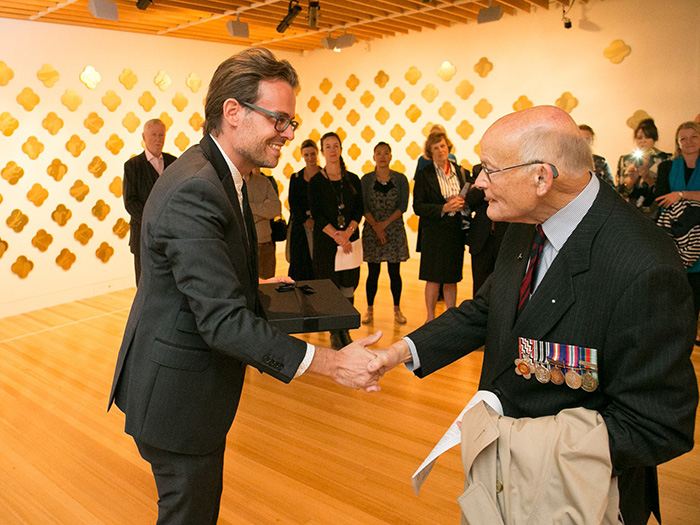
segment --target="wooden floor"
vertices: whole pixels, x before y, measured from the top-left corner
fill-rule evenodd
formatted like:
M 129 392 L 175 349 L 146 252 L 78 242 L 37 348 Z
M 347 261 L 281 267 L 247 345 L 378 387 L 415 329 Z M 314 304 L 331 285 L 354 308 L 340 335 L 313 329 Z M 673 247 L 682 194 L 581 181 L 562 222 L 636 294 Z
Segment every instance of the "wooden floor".
M 456 524 L 460 520 L 456 500 L 463 482 L 458 446 L 440 458 L 418 497 L 414 496 L 409 478 L 477 388 L 482 354 L 476 353 L 421 381 L 402 368 L 384 377 L 382 393 L 370 394 L 345 389 L 326 379 L 309 375 L 285 385 L 253 371 L 248 374 L 241 404 L 228 441 L 220 524 Z M 105 411 L 115 360 L 134 290 L 130 289 L 0 320 L 0 524 L 147 524 L 156 521 L 155 487 L 147 464 L 139 457 L 132 439 L 123 433 L 124 416 L 117 410 Z M 700 523 L 700 449 L 694 451 L 660 467 L 661 502 L 665 525 Z M 403 265 L 404 289 L 402 305 L 409 322 L 404 328 L 394 324 L 386 269 L 382 275 L 375 310 L 375 329 L 381 328 L 387 344 L 422 324 L 425 314 L 421 284 L 417 280 L 417 261 L 411 260 Z M 363 286 L 356 295 L 358 309 L 364 313 L 365 295 Z M 458 291 L 460 300 L 471 295 L 467 279 Z M 309 336 L 308 341 L 328 344 L 327 334 Z M 368 334 L 372 328 L 363 327 L 353 332 L 354 338 Z M 697 348 L 693 357 L 696 371 L 700 370 L 700 355 Z

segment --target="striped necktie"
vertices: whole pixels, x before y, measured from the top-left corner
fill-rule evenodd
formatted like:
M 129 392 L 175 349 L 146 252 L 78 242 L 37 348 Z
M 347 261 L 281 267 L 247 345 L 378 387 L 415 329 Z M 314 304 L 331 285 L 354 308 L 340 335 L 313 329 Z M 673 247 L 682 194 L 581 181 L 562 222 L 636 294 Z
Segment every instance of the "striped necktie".
M 533 291 L 537 278 L 537 272 L 546 238 L 541 225 L 537 225 L 536 232 L 530 252 L 528 267 L 521 283 L 519 300 L 518 305 L 518 312 L 519 314 L 527 303 L 529 298 Z

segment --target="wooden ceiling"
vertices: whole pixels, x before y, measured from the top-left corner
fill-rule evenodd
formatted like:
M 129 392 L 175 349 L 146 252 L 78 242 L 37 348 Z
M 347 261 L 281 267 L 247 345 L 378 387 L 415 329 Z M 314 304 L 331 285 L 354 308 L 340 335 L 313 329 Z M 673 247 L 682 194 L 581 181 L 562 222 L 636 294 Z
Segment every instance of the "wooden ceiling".
M 319 0 L 320 9 L 317 28 L 310 28 L 308 20 L 308 0 L 299 0 L 298 4 L 302 9 L 285 33 L 278 33 L 275 28 L 287 13 L 290 5 L 289 0 L 261 0 L 257 1 L 237 0 L 155 0 L 144 10 L 137 9 L 135 0 L 114 0 L 118 10 L 119 21 L 109 21 L 95 18 L 89 13 L 88 0 L 67 0 L 60 2 L 49 0 L 3 0 L 0 4 L 0 17 L 160 35 L 247 46 L 264 46 L 272 49 L 299 52 L 322 48 L 321 39 L 329 34 L 335 38 L 346 32 L 354 34 L 359 42 L 458 24 L 476 23 L 478 10 L 489 6 L 489 0 Z M 502 7 L 505 16 L 528 14 L 535 9 L 559 8 L 570 5 L 571 0 L 492 0 L 493 5 Z M 234 38 L 227 32 L 226 23 L 236 19 L 237 14 L 240 22 L 248 23 L 249 39 Z

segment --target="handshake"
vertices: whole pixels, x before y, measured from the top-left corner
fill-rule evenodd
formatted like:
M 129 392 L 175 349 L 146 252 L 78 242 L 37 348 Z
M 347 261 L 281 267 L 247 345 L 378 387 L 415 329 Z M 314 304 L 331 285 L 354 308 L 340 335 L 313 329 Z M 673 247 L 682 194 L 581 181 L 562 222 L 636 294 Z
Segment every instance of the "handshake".
M 380 340 L 383 332 L 379 331 L 369 336 L 355 341 L 338 351 L 317 346 L 309 371 L 329 376 L 340 384 L 356 389 L 363 389 L 368 392 L 376 392 L 381 390 L 378 384 L 379 380 L 385 373 L 398 365 L 413 360 L 407 343 L 403 340 L 398 341 L 387 348 L 369 351 L 368 347 Z

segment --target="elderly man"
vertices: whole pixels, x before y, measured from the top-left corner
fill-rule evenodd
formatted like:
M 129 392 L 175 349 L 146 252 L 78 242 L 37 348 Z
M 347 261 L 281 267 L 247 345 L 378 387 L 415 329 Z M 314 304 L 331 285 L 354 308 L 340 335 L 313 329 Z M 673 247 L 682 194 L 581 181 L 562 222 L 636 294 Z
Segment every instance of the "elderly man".
M 467 301 L 382 351 L 369 369 L 383 371 L 408 362 L 420 378 L 485 345 L 480 387 L 497 395 L 506 417 L 537 418 L 559 414 L 567 408 L 582 407 L 599 413 L 607 430 L 612 475 L 618 477 L 620 511 L 626 524 L 646 523 L 651 512 L 659 518 L 656 466 L 691 449 L 698 392 L 690 357 L 694 336 L 692 297 L 671 239 L 653 224 L 639 215 L 610 188 L 591 175 L 591 150 L 566 112 L 554 107 L 536 107 L 500 118 L 486 131 L 481 143 L 483 168 L 476 182 L 489 202 L 488 215 L 492 220 L 510 222 L 494 271 L 473 301 Z M 539 440 L 531 443 L 533 454 L 541 447 Z M 589 473 L 578 472 L 583 481 Z
M 126 210 L 130 215 L 130 248 L 134 256 L 136 285 L 138 286 L 141 271 L 140 254 L 140 235 L 143 211 L 147 199 L 156 181 L 165 168 L 176 160 L 175 156 L 163 152 L 166 129 L 165 125 L 160 119 L 151 119 L 145 123 L 142 135 L 145 147 L 144 152 L 128 160 L 124 166 L 123 195 Z
M 363 346 L 377 341 L 376 335 L 354 343 L 339 352 L 312 346 L 280 332 L 260 317 L 261 310 L 257 297 L 258 274 L 256 233 L 242 175 L 257 167 L 276 167 L 282 147 L 294 137 L 296 72 L 288 61 L 278 61 L 268 50 L 254 47 L 225 60 L 214 73 L 206 99 L 204 136 L 200 144 L 189 149 L 157 180 L 143 214 L 142 276 L 126 326 L 118 358 L 109 405 L 114 401 L 126 416 L 126 432 L 132 436 L 142 457 L 151 464 L 159 495 L 158 524 L 216 524 L 221 493 L 225 442 L 240 399 L 247 364 L 285 383 L 307 371 L 327 375 L 344 385 L 376 391 L 377 375 L 367 372 L 368 362 L 375 356 Z

